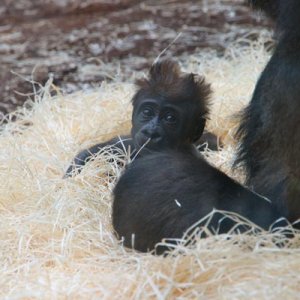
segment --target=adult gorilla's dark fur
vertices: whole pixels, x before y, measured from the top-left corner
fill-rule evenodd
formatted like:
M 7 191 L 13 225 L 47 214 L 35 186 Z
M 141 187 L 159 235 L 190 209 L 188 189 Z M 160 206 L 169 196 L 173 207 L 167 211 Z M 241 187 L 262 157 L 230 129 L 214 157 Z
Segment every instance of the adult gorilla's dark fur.
M 238 133 L 238 137 L 241 142 L 236 163 L 244 166 L 247 173 L 247 184 L 256 191 L 275 201 L 280 210 L 288 212 L 289 221 L 294 221 L 300 217 L 300 0 L 252 0 L 251 3 L 259 8 L 265 9 L 267 13 L 275 18 L 276 23 L 277 45 L 271 58 L 261 75 L 256 85 L 252 100 L 243 113 L 242 120 Z

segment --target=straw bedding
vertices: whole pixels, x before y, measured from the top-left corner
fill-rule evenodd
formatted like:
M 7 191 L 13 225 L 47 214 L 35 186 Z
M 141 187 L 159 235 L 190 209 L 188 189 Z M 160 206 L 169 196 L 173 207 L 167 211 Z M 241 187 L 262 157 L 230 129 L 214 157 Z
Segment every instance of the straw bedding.
M 0 139 L 0 273 L 0 298 L 17 299 L 216 299 L 297 299 L 300 291 L 300 233 L 283 248 L 277 247 L 275 241 L 281 238 L 272 233 L 264 232 L 253 235 L 225 235 L 213 236 L 200 240 L 196 238 L 195 247 L 178 246 L 169 257 L 156 257 L 150 254 L 141 254 L 123 248 L 113 234 L 110 217 L 111 207 L 110 193 L 121 170 L 115 165 L 107 162 L 107 156 L 100 155 L 85 167 L 82 173 L 74 178 L 62 179 L 63 174 L 74 155 L 80 150 L 114 135 L 128 132 L 130 127 L 130 98 L 134 90 L 134 84 L 121 82 L 104 83 L 94 90 L 64 96 L 57 91 L 57 96 L 50 96 L 54 89 L 50 81 L 39 92 L 35 92 L 35 102 L 30 102 L 16 113 L 17 121 L 2 125 Z M 243 180 L 242 173 L 230 174 L 230 164 L 234 155 L 235 140 L 231 137 L 239 120 L 234 116 L 248 101 L 258 76 L 268 58 L 261 41 L 251 44 L 233 45 L 224 57 L 218 57 L 215 52 L 197 53 L 193 56 L 183 56 L 179 58 L 184 69 L 205 75 L 212 84 L 214 92 L 211 119 L 208 125 L 209 129 L 218 134 L 226 145 L 225 149 L 215 154 L 206 152 L 208 160 L 239 180 Z

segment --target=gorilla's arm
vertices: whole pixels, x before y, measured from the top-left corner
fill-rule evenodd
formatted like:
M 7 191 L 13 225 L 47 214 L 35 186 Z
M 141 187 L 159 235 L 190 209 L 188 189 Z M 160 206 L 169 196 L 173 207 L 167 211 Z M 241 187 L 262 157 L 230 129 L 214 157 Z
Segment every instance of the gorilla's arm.
M 108 141 L 101 143 L 95 145 L 87 149 L 83 150 L 77 154 L 68 168 L 64 176 L 65 177 L 71 177 L 74 172 L 80 173 L 83 166 L 93 158 L 94 156 L 105 148 L 110 147 L 110 153 L 115 155 L 126 152 L 130 147 L 131 151 L 134 149 L 133 141 L 130 135 L 115 137 Z

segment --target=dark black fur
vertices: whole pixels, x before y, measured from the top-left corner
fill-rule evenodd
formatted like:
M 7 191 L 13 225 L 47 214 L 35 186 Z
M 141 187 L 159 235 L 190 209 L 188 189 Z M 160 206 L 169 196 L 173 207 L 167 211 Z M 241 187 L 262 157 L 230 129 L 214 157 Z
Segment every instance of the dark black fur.
M 198 76 L 181 72 L 178 64 L 172 60 L 162 60 L 151 67 L 148 78 L 137 81 L 138 90 L 132 99 L 133 106 L 131 135 L 113 139 L 104 143 L 98 144 L 88 149 L 84 150 L 77 155 L 66 172 L 66 176 L 70 176 L 74 170 L 78 170 L 97 153 L 105 147 L 115 145 L 111 152 L 118 152 L 126 150 L 130 147 L 132 152 L 132 158 L 138 152 L 141 154 L 158 149 L 170 148 L 177 149 L 187 145 L 193 148 L 192 143 L 202 144 L 208 141 L 208 147 L 215 151 L 217 147 L 217 138 L 209 132 L 202 136 L 205 125 L 207 114 L 207 104 L 210 93 L 210 86 L 206 84 L 203 77 Z M 144 149 L 140 151 L 144 144 L 146 145 Z
M 243 113 L 242 120 L 238 133 L 238 137 L 241 142 L 236 163 L 244 166 L 247 173 L 247 184 L 259 193 L 264 195 L 273 200 L 280 209 L 287 212 L 291 222 L 300 217 L 300 83 L 300 0 L 255 1 L 251 2 L 271 12 L 275 10 L 278 38 L 277 45 L 271 58 L 261 75 L 256 85 L 252 100 Z
M 132 162 L 127 168 L 115 186 L 112 217 L 114 229 L 119 237 L 124 239 L 124 245 L 143 252 L 154 249 L 156 244 L 166 238 L 182 238 L 187 229 L 214 209 L 234 212 L 243 216 L 264 229 L 268 229 L 281 215 L 273 205 L 263 198 L 246 189 L 223 173 L 211 166 L 202 158 L 181 149 L 180 151 L 167 150 L 157 153 L 153 153 L 142 157 Z M 219 213 L 214 216 L 209 226 L 211 230 L 216 229 L 220 233 L 227 233 L 236 223 L 230 219 L 221 220 L 224 216 Z M 249 228 L 240 225 L 237 229 L 241 232 Z M 157 254 L 165 251 L 166 247 L 158 247 Z M 134 234 L 134 245 L 132 245 L 132 234 Z

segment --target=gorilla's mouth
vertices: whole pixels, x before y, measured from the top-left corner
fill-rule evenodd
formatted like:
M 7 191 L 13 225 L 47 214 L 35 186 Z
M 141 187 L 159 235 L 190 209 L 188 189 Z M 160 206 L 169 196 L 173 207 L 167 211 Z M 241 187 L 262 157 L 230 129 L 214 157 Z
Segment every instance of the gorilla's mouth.
M 134 142 L 136 149 L 139 151 L 145 148 L 145 149 L 150 150 L 154 150 L 161 149 L 163 146 L 164 148 L 164 143 L 163 139 L 159 138 L 150 138 L 143 135 L 143 136 L 140 135 L 135 137 Z
M 145 148 L 147 148 L 148 149 L 151 143 L 151 139 L 149 138 L 143 137 L 145 138 L 139 137 L 138 139 L 137 135 L 134 140 L 134 143 L 136 150 L 140 151 L 141 150 Z

